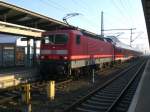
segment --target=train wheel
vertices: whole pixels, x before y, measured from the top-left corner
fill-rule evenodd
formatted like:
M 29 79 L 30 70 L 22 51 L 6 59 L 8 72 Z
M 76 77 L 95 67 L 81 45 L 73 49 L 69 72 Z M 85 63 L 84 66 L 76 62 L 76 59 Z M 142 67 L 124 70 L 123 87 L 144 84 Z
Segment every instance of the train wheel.
M 74 79 L 77 80 L 79 79 L 80 75 L 80 69 L 75 69 L 73 73 Z

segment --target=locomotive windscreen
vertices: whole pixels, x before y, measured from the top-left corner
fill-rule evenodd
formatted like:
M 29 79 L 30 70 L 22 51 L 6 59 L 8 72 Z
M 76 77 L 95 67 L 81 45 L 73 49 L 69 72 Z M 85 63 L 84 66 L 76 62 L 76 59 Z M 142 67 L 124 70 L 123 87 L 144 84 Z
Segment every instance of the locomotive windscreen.
M 66 44 L 68 40 L 68 35 L 64 34 L 50 34 L 52 35 L 45 36 L 42 40 L 42 44 Z

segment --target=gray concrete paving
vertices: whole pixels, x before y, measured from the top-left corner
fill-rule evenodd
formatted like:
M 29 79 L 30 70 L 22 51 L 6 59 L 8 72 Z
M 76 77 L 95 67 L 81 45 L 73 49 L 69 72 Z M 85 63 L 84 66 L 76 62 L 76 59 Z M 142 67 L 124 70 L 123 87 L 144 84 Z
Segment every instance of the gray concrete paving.
M 133 100 L 129 108 L 128 112 L 150 112 L 150 60 L 148 60 L 146 67 L 143 73 L 143 75 L 140 82 L 136 92 L 134 96 Z
M 14 86 L 18 85 L 22 83 L 31 82 L 37 79 L 39 76 L 38 77 L 38 72 L 37 68 L 32 68 L 18 67 L 14 68 L 16 67 L 12 68 L 4 69 L 2 70 L 1 68 L 0 73 L 0 89 L 4 89 L 5 88 Z

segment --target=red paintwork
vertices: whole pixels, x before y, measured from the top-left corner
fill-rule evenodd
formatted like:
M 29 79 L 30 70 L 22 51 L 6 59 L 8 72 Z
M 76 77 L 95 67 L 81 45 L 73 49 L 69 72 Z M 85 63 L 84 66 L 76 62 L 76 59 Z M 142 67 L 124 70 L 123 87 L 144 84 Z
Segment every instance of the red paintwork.
M 127 49 L 123 48 L 115 47 L 115 60 L 119 59 L 123 60 L 128 58 L 137 57 L 135 56 L 140 56 L 142 53 L 136 51 L 130 50 L 132 49 Z
M 99 58 L 112 58 L 112 56 L 114 52 L 113 47 L 113 45 L 107 42 L 89 37 L 83 35 L 80 31 L 72 30 L 60 30 L 62 31 L 59 31 L 47 32 L 42 35 L 47 35 L 57 33 L 67 33 L 69 37 L 68 43 L 65 45 L 53 45 L 47 44 L 49 45 L 43 44 L 45 45 L 41 44 L 41 50 L 68 50 L 68 54 L 67 55 L 57 54 L 47 54 L 48 59 L 63 59 L 59 57 L 68 57 L 67 61 L 68 60 L 77 60 L 82 59 Z M 76 35 L 81 35 L 81 40 L 79 45 L 76 44 Z M 54 47 L 56 48 L 53 48 Z
M 106 58 L 107 57 L 112 58 L 112 55 L 111 57 L 109 56 L 113 54 L 113 49 L 112 44 L 108 43 L 109 42 L 104 42 L 104 41 L 92 38 L 82 35 L 81 37 L 81 41 L 80 45 L 76 45 L 75 41 L 76 37 L 76 34 L 72 34 L 72 40 L 73 42 L 71 48 L 72 48 L 71 53 L 72 56 L 84 55 L 89 57 L 85 57 L 87 58 L 98 58 L 98 54 L 99 56 L 103 55 L 103 58 Z
M 49 59 L 60 60 L 58 59 L 70 60 L 74 60 L 99 58 L 112 58 L 114 60 L 113 58 L 124 58 L 128 56 L 132 56 L 137 54 L 138 56 L 138 53 L 134 51 L 124 49 L 115 47 L 111 43 L 96 39 L 83 35 L 80 31 L 74 30 L 59 30 L 55 31 L 47 32 L 43 33 L 43 37 L 45 35 L 63 33 L 68 34 L 69 39 L 68 40 L 67 44 L 63 45 L 57 45 L 45 44 L 41 44 L 41 50 L 67 50 L 68 52 L 68 54 L 50 54 L 40 55 L 45 57 L 40 59 L 45 59 L 45 60 Z M 81 41 L 79 45 L 76 44 L 76 35 L 81 35 Z M 114 55 L 115 53 L 115 57 Z

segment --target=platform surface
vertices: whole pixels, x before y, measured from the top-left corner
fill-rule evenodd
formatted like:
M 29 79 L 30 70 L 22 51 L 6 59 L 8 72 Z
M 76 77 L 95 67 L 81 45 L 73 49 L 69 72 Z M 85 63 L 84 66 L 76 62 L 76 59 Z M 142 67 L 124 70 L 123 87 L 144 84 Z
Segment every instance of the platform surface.
M 13 68 L 1 69 L 0 72 L 0 89 L 9 88 L 7 87 L 17 86 L 17 85 L 32 81 L 33 80 L 34 80 L 38 77 L 37 74 L 38 76 L 37 68 L 31 68 L 19 67 L 15 67 L 17 68 Z
M 133 100 L 129 108 L 128 112 L 150 112 L 150 58 L 147 63 L 141 79 L 135 94 L 133 98 Z

